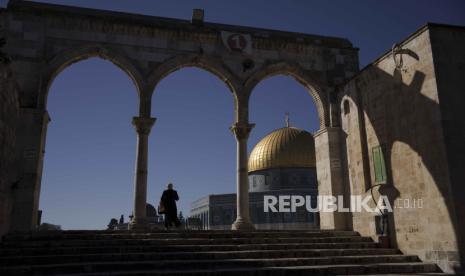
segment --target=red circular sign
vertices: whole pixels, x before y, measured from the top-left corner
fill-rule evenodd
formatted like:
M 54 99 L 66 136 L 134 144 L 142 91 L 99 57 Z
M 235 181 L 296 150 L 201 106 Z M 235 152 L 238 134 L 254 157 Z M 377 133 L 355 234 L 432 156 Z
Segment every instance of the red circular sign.
M 227 40 L 229 46 L 231 50 L 234 50 L 242 52 L 247 46 L 247 41 L 243 35 L 239 34 L 233 34 L 229 36 Z

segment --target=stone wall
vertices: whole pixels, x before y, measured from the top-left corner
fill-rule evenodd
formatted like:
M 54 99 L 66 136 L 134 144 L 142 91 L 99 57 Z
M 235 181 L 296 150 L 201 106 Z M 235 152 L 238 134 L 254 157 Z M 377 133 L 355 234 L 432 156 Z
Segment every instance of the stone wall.
M 443 131 L 443 109 L 448 109 L 448 103 L 439 101 L 441 93 L 447 93 L 454 90 L 442 91 L 438 90 L 437 75 L 431 43 L 432 26 L 428 25 L 416 32 L 400 44 L 402 50 L 395 55 L 398 67 L 390 51 L 367 67 L 345 86 L 341 99 L 341 122 L 344 135 L 342 143 L 348 160 L 345 165 L 347 184 L 352 195 L 371 196 L 372 190 L 376 200 L 381 194 L 387 195 L 394 208 L 394 212 L 388 215 L 390 240 L 393 246 L 398 246 L 404 253 L 419 255 L 422 260 L 437 262 L 443 270 L 452 271 L 454 266 L 458 265 L 458 250 L 456 236 L 460 233 L 456 225 L 456 217 L 453 201 L 449 171 L 449 157 L 446 153 L 447 135 Z M 353 212 L 353 229 L 364 235 L 370 235 L 376 239 L 375 214 L 366 212 L 358 213 Z M 384 157 L 387 169 L 387 180 L 376 188 L 372 149 L 381 144 L 384 148 Z M 463 126 L 461 144 L 456 146 L 463 150 Z
M 453 207 L 456 213 L 457 218 L 465 218 L 465 172 L 464 168 L 465 152 L 465 111 L 464 107 L 465 101 L 465 31 L 465 27 L 456 27 L 437 25 L 433 25 L 430 31 L 431 40 L 433 51 L 434 64 L 439 95 L 442 127 L 449 169 L 450 183 L 451 187 L 450 191 L 453 201 Z M 462 268 L 465 261 L 465 219 L 457 220 L 456 231 L 460 244 L 461 258 Z
M 10 219 L 12 208 L 12 188 L 17 179 L 15 162 L 16 158 L 15 145 L 16 147 L 16 126 L 19 108 L 16 87 L 10 70 L 8 66 L 0 63 L 0 237 L 7 232 L 10 226 Z

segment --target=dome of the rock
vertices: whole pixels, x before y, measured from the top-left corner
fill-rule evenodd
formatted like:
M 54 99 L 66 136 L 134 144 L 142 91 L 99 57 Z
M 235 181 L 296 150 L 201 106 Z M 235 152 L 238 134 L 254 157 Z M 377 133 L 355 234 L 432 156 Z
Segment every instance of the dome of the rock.
M 304 130 L 293 127 L 285 127 L 274 131 L 266 136 L 255 146 L 250 155 L 248 165 L 249 173 L 252 172 L 263 170 L 279 168 L 315 168 L 315 149 L 314 140 L 312 134 Z

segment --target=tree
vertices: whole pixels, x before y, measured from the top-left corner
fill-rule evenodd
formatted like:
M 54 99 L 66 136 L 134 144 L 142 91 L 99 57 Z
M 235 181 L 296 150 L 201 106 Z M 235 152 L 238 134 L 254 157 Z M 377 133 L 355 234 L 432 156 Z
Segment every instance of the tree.
M 184 217 L 182 213 L 182 211 L 180 211 L 178 217 L 179 221 L 182 223 L 184 223 L 185 218 Z
M 110 222 L 107 227 L 108 230 L 114 230 L 118 224 L 118 220 L 116 218 L 112 218 L 110 221 Z

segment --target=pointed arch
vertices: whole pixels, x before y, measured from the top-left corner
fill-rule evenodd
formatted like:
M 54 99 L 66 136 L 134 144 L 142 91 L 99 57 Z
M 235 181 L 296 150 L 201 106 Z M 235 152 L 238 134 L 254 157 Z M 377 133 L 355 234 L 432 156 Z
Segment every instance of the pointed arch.
M 145 86 L 145 82 L 142 74 L 131 59 L 130 59 L 122 52 L 114 48 L 104 45 L 96 44 L 98 45 L 92 45 L 80 46 L 62 51 L 57 54 L 48 61 L 45 69 L 42 75 L 42 79 L 38 102 L 39 109 L 40 108 L 46 109 L 47 98 L 50 87 L 57 75 L 70 65 L 89 58 L 96 57 L 109 61 L 125 72 L 133 82 L 140 97 Z
M 153 94 L 159 82 L 171 73 L 185 67 L 196 67 L 208 71 L 216 76 L 227 85 L 233 96 L 235 110 L 237 110 L 238 102 L 238 84 L 239 82 L 236 76 L 220 61 L 214 58 L 203 55 L 179 55 L 166 60 L 156 67 L 150 74 L 147 82 L 148 84 L 149 90 Z M 150 96 L 148 100 L 151 100 L 151 94 Z
M 329 104 L 328 97 L 325 90 L 318 80 L 318 76 L 316 76 L 311 72 L 304 70 L 300 65 L 286 62 L 279 62 L 277 63 L 269 64 L 257 69 L 245 82 L 245 90 L 248 94 L 246 96 L 249 100 L 252 92 L 258 83 L 267 78 L 277 75 L 288 75 L 293 77 L 293 78 L 304 86 L 312 97 L 317 108 L 320 124 L 320 129 L 330 125 Z

